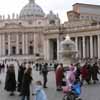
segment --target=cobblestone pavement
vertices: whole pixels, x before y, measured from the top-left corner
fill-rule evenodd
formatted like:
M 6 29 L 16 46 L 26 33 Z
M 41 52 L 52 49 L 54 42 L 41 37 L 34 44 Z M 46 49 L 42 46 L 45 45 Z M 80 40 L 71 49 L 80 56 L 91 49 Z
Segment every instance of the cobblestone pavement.
M 99 83 L 95 85 L 91 84 L 92 85 L 84 85 L 82 88 L 82 92 L 81 96 L 83 100 L 100 100 L 100 83 Z M 49 88 L 45 89 L 45 90 L 48 97 L 48 100 L 62 100 L 63 93 L 61 92 L 57 92 L 55 86 L 56 88 L 55 83 L 55 76 L 54 72 L 49 72 L 48 75 L 48 85 L 47 83 L 48 87 Z M 21 100 L 21 97 L 19 97 L 17 92 L 16 91 L 15 96 L 9 96 L 9 93 L 4 90 L 4 86 L 5 74 L 2 74 L 0 77 L 2 81 L 2 84 L 0 84 L 0 100 Z M 33 70 L 33 75 L 34 81 L 38 80 L 42 80 L 42 76 L 40 76 L 38 72 L 34 71 Z M 31 95 L 31 100 L 33 100 L 33 98 Z M 16 73 L 17 75 L 17 70 Z

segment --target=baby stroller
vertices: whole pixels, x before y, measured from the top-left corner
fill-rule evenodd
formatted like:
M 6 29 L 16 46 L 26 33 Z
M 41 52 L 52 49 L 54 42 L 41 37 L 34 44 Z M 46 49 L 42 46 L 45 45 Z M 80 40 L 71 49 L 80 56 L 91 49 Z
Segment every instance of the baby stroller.
M 67 87 L 67 86 L 63 88 L 64 95 L 62 100 L 83 100 L 79 97 L 81 93 L 81 86 L 80 82 L 76 82 L 78 81 L 74 82 L 74 84 L 70 87 L 72 88 Z

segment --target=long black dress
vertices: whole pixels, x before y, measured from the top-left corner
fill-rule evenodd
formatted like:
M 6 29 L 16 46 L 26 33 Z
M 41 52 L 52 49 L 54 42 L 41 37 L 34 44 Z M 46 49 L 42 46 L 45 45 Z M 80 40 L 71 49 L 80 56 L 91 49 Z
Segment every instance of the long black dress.
M 18 84 L 17 91 L 21 92 L 22 81 L 24 73 L 24 72 L 26 68 L 22 66 L 19 66 L 18 75 Z
M 6 76 L 5 85 L 4 89 L 7 91 L 8 91 L 12 92 L 16 90 L 16 85 L 15 72 L 13 71 L 7 70 Z
M 30 94 L 30 86 L 32 79 L 32 77 L 27 73 L 25 73 L 23 77 L 22 85 L 21 94 L 24 96 L 29 96 Z

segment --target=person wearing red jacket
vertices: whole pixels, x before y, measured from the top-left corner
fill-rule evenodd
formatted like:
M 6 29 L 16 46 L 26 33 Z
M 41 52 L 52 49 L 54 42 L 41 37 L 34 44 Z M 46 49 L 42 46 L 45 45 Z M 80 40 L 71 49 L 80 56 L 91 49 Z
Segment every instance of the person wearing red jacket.
M 55 70 L 56 82 L 57 91 L 60 91 L 61 89 L 63 76 L 64 74 L 63 65 L 61 64 L 60 63 L 57 67 L 56 72 Z
M 89 73 L 87 68 L 87 64 L 86 64 L 81 68 L 80 73 L 81 71 L 81 81 L 82 85 L 85 80 L 89 85 L 90 83 L 88 79 L 88 73 Z

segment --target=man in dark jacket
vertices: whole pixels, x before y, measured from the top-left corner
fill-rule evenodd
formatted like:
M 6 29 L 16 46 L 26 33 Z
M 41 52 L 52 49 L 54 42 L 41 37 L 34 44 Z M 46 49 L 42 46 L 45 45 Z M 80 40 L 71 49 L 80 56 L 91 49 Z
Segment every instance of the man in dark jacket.
M 24 74 L 22 82 L 22 91 L 21 89 L 22 99 L 20 100 L 27 100 L 25 99 L 26 97 L 27 99 L 28 100 L 30 100 L 30 86 L 32 79 L 31 72 L 32 74 L 32 68 L 29 67 Z
M 18 92 L 21 92 L 22 81 L 24 73 L 26 68 L 25 69 L 25 64 L 21 64 L 19 67 L 18 72 L 18 87 L 17 88 Z M 20 95 L 21 95 L 21 94 L 20 93 Z
M 97 74 L 99 73 L 100 75 L 99 71 L 99 67 L 98 69 L 97 63 L 94 63 L 92 69 L 92 79 L 94 84 L 97 83 L 95 82 L 99 80 Z
M 43 77 L 43 87 L 46 88 L 47 88 L 46 83 L 47 85 L 47 81 L 48 69 L 48 65 L 49 64 L 45 63 L 42 68 L 41 70 Z

